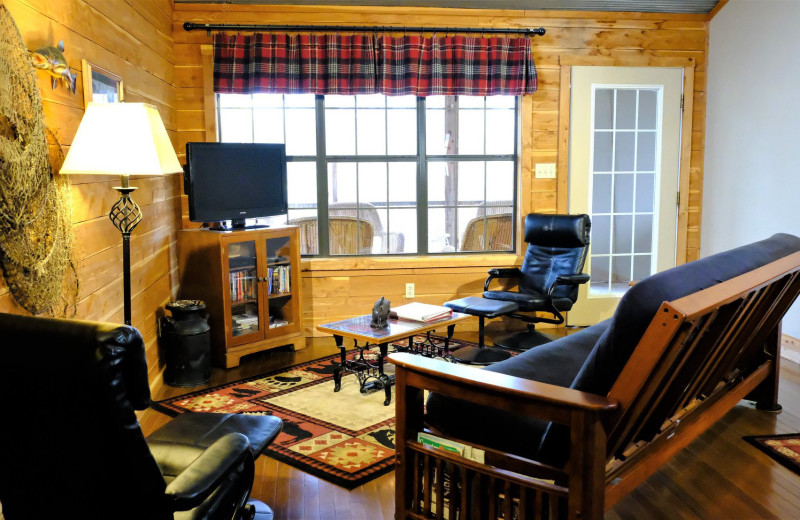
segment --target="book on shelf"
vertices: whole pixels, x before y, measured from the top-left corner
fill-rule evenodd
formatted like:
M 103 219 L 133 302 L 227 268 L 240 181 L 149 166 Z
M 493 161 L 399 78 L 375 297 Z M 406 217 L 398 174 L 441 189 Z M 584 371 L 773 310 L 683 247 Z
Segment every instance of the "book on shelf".
M 241 300 L 254 299 L 255 297 L 256 288 L 254 276 L 252 271 L 237 271 L 230 274 L 231 301 L 236 302 Z
M 282 294 L 291 292 L 290 278 L 291 270 L 291 266 L 287 265 L 283 266 L 277 266 L 268 269 L 269 293 L 272 294 Z
M 452 310 L 447 307 L 428 304 L 417 302 L 413 302 L 408 304 L 402 305 L 391 309 L 390 316 L 392 312 L 400 319 L 413 321 L 428 322 L 435 321 L 452 316 Z

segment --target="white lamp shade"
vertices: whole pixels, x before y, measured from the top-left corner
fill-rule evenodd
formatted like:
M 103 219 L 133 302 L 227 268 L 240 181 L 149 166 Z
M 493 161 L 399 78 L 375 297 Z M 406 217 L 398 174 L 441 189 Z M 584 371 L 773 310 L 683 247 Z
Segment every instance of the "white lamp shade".
M 157 109 L 151 105 L 139 103 L 89 103 L 60 171 L 61 174 L 157 175 L 181 172 L 182 169 Z

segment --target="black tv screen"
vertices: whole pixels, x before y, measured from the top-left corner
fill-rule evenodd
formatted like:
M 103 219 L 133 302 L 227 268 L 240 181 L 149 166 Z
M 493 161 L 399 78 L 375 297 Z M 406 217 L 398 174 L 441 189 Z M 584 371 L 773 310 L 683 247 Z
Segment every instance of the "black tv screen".
M 285 144 L 189 142 L 186 147 L 185 191 L 188 196 L 190 220 L 194 222 L 217 222 L 231 220 L 236 228 L 244 225 L 244 219 L 286 214 L 288 209 Z

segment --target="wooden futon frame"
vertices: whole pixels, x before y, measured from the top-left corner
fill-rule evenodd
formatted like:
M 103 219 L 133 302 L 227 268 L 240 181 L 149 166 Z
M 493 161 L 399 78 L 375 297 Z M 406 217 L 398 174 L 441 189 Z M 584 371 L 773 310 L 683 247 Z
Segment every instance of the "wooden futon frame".
M 404 353 L 389 356 L 396 365 L 396 451 L 396 518 L 513 519 L 541 518 L 600 519 L 606 511 L 743 399 L 754 399 L 760 409 L 780 410 L 777 399 L 782 317 L 800 292 L 800 253 L 795 253 L 709 288 L 662 305 L 606 397 Z M 484 464 L 416 442 L 418 432 L 424 431 L 424 390 L 569 426 L 570 453 L 563 469 L 486 447 Z M 445 507 L 431 506 L 443 494 L 449 497 Z

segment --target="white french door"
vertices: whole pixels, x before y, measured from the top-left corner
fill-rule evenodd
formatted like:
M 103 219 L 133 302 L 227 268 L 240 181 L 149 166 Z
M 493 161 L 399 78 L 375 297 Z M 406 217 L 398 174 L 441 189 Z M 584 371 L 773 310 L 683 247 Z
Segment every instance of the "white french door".
M 676 261 L 677 197 L 680 167 L 681 101 L 683 74 L 682 68 L 581 66 L 571 68 L 569 159 L 569 213 L 588 213 L 592 221 L 590 253 L 585 271 L 591 275 L 591 283 L 581 286 L 579 299 L 567 317 L 570 325 L 586 325 L 598 322 L 612 315 L 621 297 L 631 284 L 651 274 L 674 266 Z

